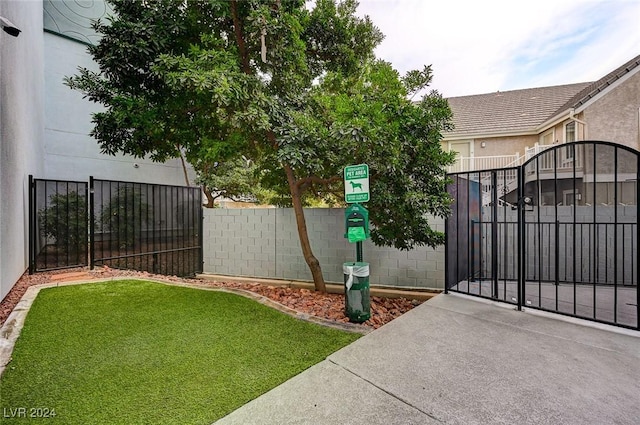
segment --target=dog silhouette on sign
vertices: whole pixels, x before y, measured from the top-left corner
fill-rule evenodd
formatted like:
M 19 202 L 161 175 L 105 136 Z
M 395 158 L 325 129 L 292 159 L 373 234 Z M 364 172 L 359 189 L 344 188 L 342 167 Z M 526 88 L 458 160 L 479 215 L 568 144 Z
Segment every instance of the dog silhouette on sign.
M 352 190 L 359 189 L 362 191 L 363 190 L 362 185 L 361 183 L 354 183 L 353 181 L 349 181 L 350 185 L 352 186 Z

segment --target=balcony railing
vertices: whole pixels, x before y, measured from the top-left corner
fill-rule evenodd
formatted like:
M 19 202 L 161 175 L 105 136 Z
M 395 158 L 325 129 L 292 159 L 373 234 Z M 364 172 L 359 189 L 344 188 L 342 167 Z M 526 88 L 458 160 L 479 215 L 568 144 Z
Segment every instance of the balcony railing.
M 523 157 L 518 153 L 512 155 L 492 156 L 470 157 L 458 157 L 455 164 L 449 166 L 448 171 L 450 173 L 484 170 L 511 167 L 521 165 Z
M 476 171 L 513 167 L 521 165 L 528 160 L 550 148 L 558 145 L 540 145 L 537 143 L 532 147 L 526 147 L 524 156 L 517 153 L 512 155 L 490 156 L 468 157 L 458 157 L 455 164 L 449 166 L 447 171 L 450 173 Z M 554 155 L 542 155 L 538 164 L 540 171 L 547 172 L 553 170 L 563 171 L 573 169 L 575 160 L 575 168 L 579 170 L 582 168 L 583 147 L 580 144 L 572 148 L 561 149 L 557 151 L 556 164 L 554 164 Z

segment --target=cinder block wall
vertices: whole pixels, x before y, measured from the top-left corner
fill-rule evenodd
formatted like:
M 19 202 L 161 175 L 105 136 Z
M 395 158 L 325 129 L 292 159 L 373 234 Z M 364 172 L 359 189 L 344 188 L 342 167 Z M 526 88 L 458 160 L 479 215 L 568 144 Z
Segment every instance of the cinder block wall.
M 292 209 L 204 209 L 204 273 L 298 280 L 313 280 L 301 251 L 294 213 Z M 377 247 L 369 241 L 363 243 L 363 260 L 370 263 L 370 284 L 375 285 L 399 287 L 444 289 L 444 247 L 434 249 L 422 247 L 409 251 L 402 251 L 385 247 Z M 342 266 L 344 262 L 355 261 L 355 244 L 350 244 L 344 237 L 344 209 L 312 208 L 304 210 L 313 253 L 320 262 L 325 280 L 329 282 L 343 282 Z M 444 219 L 433 218 L 429 221 L 436 230 L 444 231 Z
M 559 281 L 595 282 L 612 284 L 616 283 L 625 285 L 637 282 L 638 268 L 634 260 L 638 250 L 637 231 L 637 206 L 600 206 L 550 206 L 532 207 L 525 212 L 525 241 L 527 270 L 526 279 L 533 280 L 553 281 L 557 274 Z M 498 275 L 500 279 L 517 279 L 516 255 L 517 251 L 517 211 L 509 209 L 497 208 L 498 230 Z M 478 261 L 474 266 L 476 271 L 481 269 L 483 276 L 492 276 L 491 247 L 491 228 L 492 211 L 490 207 L 483 207 L 482 212 L 483 225 L 481 235 L 479 225 L 475 226 L 476 249 L 483 249 L 483 261 L 481 267 Z M 502 222 L 511 222 L 508 229 Z M 556 263 L 556 242 L 559 256 Z M 478 259 L 481 253 L 475 252 Z M 559 223 L 556 230 L 556 219 Z

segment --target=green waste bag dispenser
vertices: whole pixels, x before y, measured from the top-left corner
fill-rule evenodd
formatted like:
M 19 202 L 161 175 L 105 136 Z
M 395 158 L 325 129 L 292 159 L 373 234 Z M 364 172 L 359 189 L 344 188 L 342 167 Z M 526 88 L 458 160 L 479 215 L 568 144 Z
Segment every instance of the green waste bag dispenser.
M 350 205 L 345 212 L 345 237 L 351 243 L 356 243 L 357 261 L 353 262 L 344 263 L 343 268 L 345 288 L 345 313 L 351 322 L 361 323 L 371 318 L 370 307 L 369 264 L 362 261 L 362 242 L 370 237 L 369 224 L 369 218 L 367 209 L 361 205 L 356 203 Z
M 352 204 L 345 210 L 345 233 L 344 237 L 348 239 L 350 243 L 362 242 L 370 237 L 369 225 L 368 210 L 363 206 L 359 204 Z
M 369 263 L 363 262 L 349 262 L 343 264 L 343 268 L 345 287 L 345 314 L 351 322 L 362 323 L 371 318 L 370 301 L 369 268 Z

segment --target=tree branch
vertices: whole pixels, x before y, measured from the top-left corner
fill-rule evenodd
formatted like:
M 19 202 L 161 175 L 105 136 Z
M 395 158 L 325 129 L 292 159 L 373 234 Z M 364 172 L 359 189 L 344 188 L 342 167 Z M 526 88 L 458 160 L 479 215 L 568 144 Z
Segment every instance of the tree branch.
M 184 157 L 182 153 L 181 146 L 178 144 L 175 145 L 179 153 L 183 171 L 185 180 L 187 186 L 190 186 L 187 169 L 186 163 Z
M 213 196 L 210 189 L 205 185 L 203 183 L 202 188 L 202 190 L 205 195 L 207 199 L 207 203 L 203 206 L 206 208 L 214 208 L 214 204 L 216 197 Z
M 231 0 L 230 3 L 236 41 L 239 51 L 242 67 L 242 71 L 247 74 L 253 74 L 250 67 L 248 53 L 246 48 L 246 44 L 243 35 L 243 27 L 240 19 L 238 13 L 237 0 Z
M 296 180 L 296 184 L 300 191 L 304 191 L 308 186 L 315 184 L 325 186 L 342 180 L 341 176 L 335 176 L 325 179 L 320 178 L 316 176 L 310 176 L 305 178 Z

